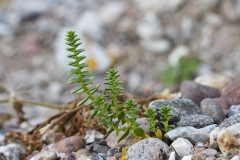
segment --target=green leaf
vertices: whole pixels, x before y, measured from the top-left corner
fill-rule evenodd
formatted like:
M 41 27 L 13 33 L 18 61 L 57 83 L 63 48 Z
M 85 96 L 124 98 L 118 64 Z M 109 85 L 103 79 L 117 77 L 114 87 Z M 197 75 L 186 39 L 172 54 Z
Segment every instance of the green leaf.
M 72 68 L 68 71 L 68 75 L 78 74 L 78 70 L 76 68 Z
M 90 105 L 92 102 L 93 101 L 89 98 L 84 104 L 86 105 Z
M 160 129 L 157 129 L 155 133 L 156 137 L 162 140 L 162 133 Z
M 121 111 L 118 115 L 118 119 L 121 120 L 123 120 L 125 118 L 125 114 L 124 111 Z
M 77 77 L 71 77 L 68 82 L 68 84 L 77 83 L 75 82 L 80 82 L 79 78 Z
M 73 62 L 69 62 L 68 65 L 75 67 L 76 67 L 76 62 L 75 61 Z
M 95 111 L 91 114 L 89 118 L 90 118 L 90 119 L 95 117 L 98 112 L 97 110 Z
M 143 129 L 141 127 L 137 127 L 133 129 L 132 133 L 135 137 L 139 138 L 140 137 L 144 137 L 144 133 L 145 134 Z
M 72 90 L 71 92 L 72 94 L 75 93 L 83 93 L 84 91 L 81 85 L 80 87 L 78 87 Z
M 82 83 L 86 85 L 88 84 L 92 84 L 93 82 L 94 77 L 89 77 L 91 78 L 84 79 Z
M 86 97 L 80 101 L 77 105 L 78 106 L 79 106 L 85 103 L 89 98 L 88 96 Z
M 117 141 L 117 143 L 121 142 L 123 139 L 127 137 L 130 131 L 130 129 L 127 129 L 123 134 Z
M 105 117 L 106 122 L 110 122 L 111 121 L 111 117 L 107 117 L 109 116 Z
M 92 72 L 88 70 L 86 71 L 81 72 L 81 75 L 84 76 L 88 76 L 92 74 Z
M 84 63 L 86 62 L 79 64 L 79 65 L 81 69 L 85 67 L 88 67 L 88 63 Z
M 100 120 L 98 124 L 101 125 L 105 124 L 107 122 L 103 119 L 101 120 Z

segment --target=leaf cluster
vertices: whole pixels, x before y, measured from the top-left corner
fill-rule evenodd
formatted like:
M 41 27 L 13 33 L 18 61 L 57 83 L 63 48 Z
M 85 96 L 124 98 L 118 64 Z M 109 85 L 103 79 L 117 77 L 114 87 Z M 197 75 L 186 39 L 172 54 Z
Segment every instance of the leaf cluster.
M 169 120 L 173 115 L 174 117 L 174 114 L 170 114 L 171 108 L 170 106 L 162 106 L 159 111 L 160 115 L 161 114 L 160 118 L 160 122 L 162 123 L 164 127 L 163 132 L 163 134 L 167 133 L 168 131 L 176 127 L 173 125 L 169 125 Z

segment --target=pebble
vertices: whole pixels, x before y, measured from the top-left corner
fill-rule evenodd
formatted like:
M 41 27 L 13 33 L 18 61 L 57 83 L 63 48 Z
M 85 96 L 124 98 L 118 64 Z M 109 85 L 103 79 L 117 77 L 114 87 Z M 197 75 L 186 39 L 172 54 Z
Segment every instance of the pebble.
M 82 138 L 78 136 L 71 136 L 73 137 L 69 137 L 62 140 L 58 142 L 54 143 L 50 145 L 48 145 L 48 149 L 50 150 L 54 150 L 60 152 L 75 152 L 80 149 L 84 147 L 84 142 Z
M 240 123 L 237 123 L 229 127 L 225 128 L 222 129 L 219 133 L 217 139 L 218 144 L 221 151 L 221 152 L 225 158 L 229 158 L 233 157 L 233 156 L 238 154 L 240 150 L 240 141 L 239 137 L 240 131 L 239 132 L 240 124 Z
M 168 149 L 169 148 L 167 144 L 164 143 L 164 142 L 157 138 L 145 138 L 135 143 L 130 146 L 129 147 L 127 151 L 126 155 L 128 158 L 128 160 L 152 160 L 157 159 L 162 156 L 164 156 Z
M 185 81 L 181 83 L 180 90 L 183 96 L 188 98 L 192 100 L 194 102 L 199 106 L 201 101 L 206 98 L 215 98 L 220 97 L 220 91 L 217 89 L 207 86 L 202 85 L 197 83 L 193 81 Z
M 165 137 L 173 141 L 177 140 L 176 139 L 181 137 L 184 138 L 188 139 L 190 142 L 194 143 L 201 142 L 205 143 L 209 141 L 210 137 L 210 133 L 216 126 L 214 123 L 213 125 L 207 126 L 203 128 L 197 129 L 193 127 L 189 126 L 185 127 L 178 127 L 171 130 L 165 134 Z
M 210 98 L 207 98 L 201 101 L 201 105 L 202 113 L 209 116 L 213 118 L 214 122 L 214 123 L 219 124 L 225 119 L 225 115 L 222 108 L 221 107 L 215 100 Z
M 238 113 L 230 117 L 225 119 L 218 127 L 221 128 L 226 128 L 233 125 L 237 123 L 240 123 L 240 113 Z
M 130 133 L 126 138 L 121 141 L 122 142 L 117 143 L 117 141 L 123 133 L 120 132 L 118 136 L 116 136 L 116 131 L 112 131 L 107 137 L 106 139 L 107 145 L 111 148 L 115 148 L 119 146 L 127 146 L 132 144 L 132 143 L 135 139 L 135 137 Z M 148 134 L 149 132 L 148 128 L 149 126 L 149 122 L 146 121 L 146 118 L 138 118 L 137 121 L 140 125 L 140 127 L 142 127 L 145 133 Z
M 219 149 L 217 141 L 217 137 L 219 132 L 221 131 L 221 128 L 217 127 L 213 129 L 210 133 L 209 147 L 215 149 Z
M 228 117 L 230 117 L 235 114 L 240 113 L 240 105 L 232 105 L 229 110 L 228 113 Z
M 221 94 L 221 98 L 226 99 L 226 100 L 229 105 L 229 107 L 232 105 L 236 105 L 240 104 L 240 78 L 231 83 L 223 89 Z
M 200 158 L 209 160 L 218 158 L 219 155 L 218 154 L 217 150 L 209 148 L 207 149 L 206 149 L 202 151 L 201 152 L 196 154 L 196 155 L 193 156 L 195 157 L 199 157 Z
M 66 153 L 65 154 L 62 158 L 61 156 L 61 160 L 75 160 L 76 159 L 73 153 L 71 152 L 68 152 Z
M 91 153 L 89 152 L 90 151 L 84 148 L 81 148 L 83 149 L 79 149 L 77 152 L 76 150 L 75 157 L 78 158 L 82 156 L 86 156 L 87 157 L 91 155 Z
M 3 159 L 3 157 L 7 159 L 5 160 L 20 160 L 20 156 L 21 156 L 23 149 L 22 151 L 22 146 L 19 144 L 15 143 L 12 143 L 8 144 L 4 146 L 0 146 L 0 154 Z
M 174 151 L 169 154 L 169 159 L 167 160 L 176 160 L 176 151 L 175 153 Z
M 93 156 L 92 160 L 106 160 L 106 155 L 103 153 L 94 153 Z
M 60 158 L 60 157 L 57 151 L 49 150 L 45 151 L 43 151 L 37 154 L 30 159 L 31 160 L 42 160 L 40 159 L 44 160 L 42 159 L 47 160 L 56 160 Z
M 230 106 L 227 101 L 226 99 L 219 97 L 221 98 L 214 98 L 214 99 L 223 109 L 224 110 L 228 110 Z
M 103 153 L 107 155 L 107 153 L 109 149 L 109 148 L 110 147 L 97 144 L 94 144 L 93 151 L 97 153 Z
M 194 102 L 189 99 L 185 98 L 179 98 L 181 99 L 177 99 L 163 100 L 163 99 L 152 101 L 149 105 L 149 107 L 153 108 L 158 112 L 159 110 L 162 106 L 166 106 L 169 105 L 172 109 L 170 113 L 173 114 L 174 114 L 174 116 L 170 118 L 169 122 L 172 122 L 177 123 L 182 118 L 191 115 L 197 114 L 201 114 L 200 106 L 199 108 Z M 160 116 L 159 113 L 158 113 L 157 118 L 161 117 Z
M 240 160 L 240 157 L 238 155 L 236 155 L 234 156 L 229 160 Z
M 190 155 L 193 149 L 193 144 L 192 146 L 191 142 L 184 138 L 178 138 L 170 145 L 172 145 L 179 156 L 181 157 Z
M 97 141 L 98 140 L 102 139 L 104 136 L 105 135 L 100 132 L 95 130 L 87 130 L 85 136 L 84 135 L 85 144 L 91 144 Z
M 223 75 L 217 74 L 214 74 L 210 75 L 205 75 L 199 76 L 193 80 L 195 81 L 195 82 L 200 84 L 203 85 L 215 88 L 221 91 L 222 89 L 228 85 L 231 81 L 229 78 Z
M 181 118 L 179 122 L 177 124 L 178 127 L 189 126 L 191 126 L 197 128 L 202 128 L 213 124 L 214 122 L 213 118 L 209 116 L 205 115 L 197 114 L 196 115 L 192 115 Z
M 192 160 L 192 155 L 188 155 L 190 156 L 185 156 L 181 159 L 184 160 Z
M 169 41 L 166 39 L 161 39 L 159 40 L 144 40 L 140 41 L 141 46 L 147 50 L 152 52 L 155 53 L 161 54 L 166 53 L 169 49 L 170 51 L 171 45 L 170 41 Z
M 115 147 L 117 148 L 112 148 L 108 150 L 107 155 L 108 157 L 113 156 L 117 153 L 120 153 L 122 151 L 122 147 Z

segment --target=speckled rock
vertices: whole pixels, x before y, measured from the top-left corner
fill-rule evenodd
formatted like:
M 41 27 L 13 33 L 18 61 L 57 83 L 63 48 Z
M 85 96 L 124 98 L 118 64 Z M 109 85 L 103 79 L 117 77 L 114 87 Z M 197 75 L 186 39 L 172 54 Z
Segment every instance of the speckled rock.
M 54 151 L 50 150 L 52 151 L 50 151 L 46 150 L 48 151 L 43 151 L 37 154 L 30 159 L 31 160 L 56 160 L 60 158 L 60 154 L 59 156 L 58 152 Z
M 131 133 L 124 139 L 121 142 L 117 143 L 117 141 L 120 137 L 123 134 L 121 133 L 120 132 L 118 136 L 116 136 L 116 131 L 112 131 L 107 137 L 106 140 L 107 144 L 110 148 L 114 148 L 120 146 L 126 146 L 131 145 L 131 144 L 135 138 Z M 137 121 L 140 125 L 140 127 L 142 127 L 144 131 L 144 132 L 148 134 L 149 132 L 149 128 L 148 130 L 149 124 L 150 123 L 146 121 L 146 118 L 138 118 Z
M 87 157 L 91 155 L 90 151 L 84 148 L 81 149 L 80 149 L 76 152 L 75 153 L 75 157 L 78 158 L 82 156 L 86 156 Z
M 201 105 L 202 113 L 209 116 L 213 118 L 214 122 L 214 123 L 219 124 L 225 119 L 225 115 L 221 107 L 215 100 L 210 98 L 207 98 L 202 101 L 201 100 Z
M 96 144 L 94 144 L 93 151 L 97 153 L 105 153 L 107 156 L 107 153 L 109 149 L 109 147 L 107 146 Z
M 149 107 L 154 108 L 158 112 L 161 107 L 164 106 L 169 105 L 172 109 L 170 113 L 174 114 L 174 116 L 170 118 L 169 122 L 174 122 L 175 126 L 179 120 L 180 121 L 181 118 L 184 117 L 191 115 L 197 114 L 201 114 L 200 106 L 199 108 L 194 102 L 189 99 L 185 98 L 179 98 L 181 99 L 177 99 L 163 100 L 164 99 L 156 100 L 154 101 L 149 104 Z M 160 117 L 159 112 L 157 116 L 158 118 Z
M 194 157 L 198 157 L 205 160 L 210 160 L 213 159 L 211 160 L 218 158 L 219 156 L 217 152 L 217 150 L 209 148 L 207 149 L 206 149 L 195 155 L 194 156 Z
M 219 147 L 220 150 L 224 157 L 229 158 L 233 157 L 233 156 L 238 154 L 239 152 L 240 154 L 240 138 L 239 136 L 240 132 L 239 127 L 240 129 L 240 123 L 238 123 L 231 126 L 230 127 L 224 128 L 220 131 L 218 135 L 217 140 Z
M 188 139 L 190 142 L 194 143 L 198 142 L 202 142 L 204 143 L 209 141 L 209 133 L 217 126 L 214 124 L 203 128 L 197 129 L 193 127 L 188 126 L 186 127 L 178 127 L 171 130 L 165 134 L 166 135 L 164 136 L 173 141 L 180 137 Z
M 240 123 L 240 113 L 238 113 L 230 117 L 225 119 L 218 127 L 221 128 L 226 128 L 233 125 L 237 123 Z
M 0 159 L 7 160 L 20 160 L 21 152 L 24 151 L 20 149 L 23 147 L 19 144 L 15 143 L 11 143 L 9 144 L 8 144 L 4 146 L 0 146 Z
M 60 152 L 75 152 L 80 149 L 84 147 L 84 141 L 81 137 L 77 136 L 71 136 L 73 137 L 69 137 L 60 141 L 56 143 L 54 143 L 48 146 L 48 149 L 53 150 Z
M 177 124 L 178 127 L 189 126 L 191 126 L 197 128 L 202 128 L 210 125 L 214 123 L 214 121 L 212 117 L 206 115 L 196 114 L 197 115 L 192 115 L 181 118 L 181 119 Z
M 203 75 L 198 77 L 194 80 L 195 82 L 200 84 L 203 85 L 215 88 L 221 91 L 224 87 L 228 85 L 231 81 L 229 78 L 223 75 L 214 74 L 212 75 Z
M 240 113 L 240 105 L 232 105 L 229 110 L 228 113 L 228 117 L 230 117 L 234 115 L 235 114 Z
M 146 138 L 144 139 L 139 141 L 130 146 L 127 151 L 128 160 L 160 160 L 162 157 L 167 151 L 169 147 L 164 142 L 157 138 Z
M 194 102 L 199 106 L 201 101 L 206 98 L 215 98 L 220 97 L 220 91 L 218 89 L 211 87 L 202 85 L 197 83 L 193 81 L 185 81 L 181 83 L 180 90 L 181 91 L 183 96 L 188 98 L 192 100 Z
M 221 98 L 226 99 L 229 105 L 236 105 L 240 104 L 240 79 L 239 79 L 235 80 L 235 81 L 231 83 L 223 89 L 221 94 Z

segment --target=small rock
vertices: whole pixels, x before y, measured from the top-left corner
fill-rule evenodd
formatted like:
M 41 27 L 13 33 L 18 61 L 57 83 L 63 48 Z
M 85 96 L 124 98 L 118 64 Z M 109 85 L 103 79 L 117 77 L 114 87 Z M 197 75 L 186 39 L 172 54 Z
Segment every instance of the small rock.
M 209 147 L 214 149 L 218 149 L 217 137 L 219 132 L 221 131 L 221 128 L 217 127 L 211 131 L 210 134 L 210 142 L 209 140 L 210 144 L 209 142 Z
M 239 132 L 240 124 L 240 123 L 237 123 L 229 127 L 225 128 L 222 129 L 219 133 L 217 139 L 218 144 L 222 154 L 223 154 L 224 157 L 229 158 L 233 157 L 233 156 L 238 154 L 239 152 L 240 143 L 239 142 L 240 139 L 239 138 L 240 130 Z
M 110 147 L 97 144 L 94 144 L 93 151 L 97 153 L 102 153 L 107 154 L 107 153 L 109 149 L 109 148 Z
M 185 156 L 181 159 L 184 160 L 192 160 L 192 155 L 188 155 L 190 156 Z
M 235 9 L 235 5 L 234 2 L 226 0 L 222 0 L 224 1 L 221 1 L 220 5 L 221 11 L 226 19 L 229 21 L 233 22 L 238 20 L 239 18 Z
M 236 155 L 234 156 L 229 160 L 240 160 L 240 157 L 238 155 Z
M 86 144 L 90 144 L 93 143 L 98 140 L 102 139 L 104 136 L 103 134 L 98 131 L 94 130 L 88 130 L 87 129 L 86 134 L 84 138 Z
M 168 160 L 176 160 L 176 153 L 174 151 L 170 153 Z
M 96 153 L 98 154 L 94 153 L 93 158 L 92 160 L 106 160 L 106 155 L 103 153 Z
M 240 104 L 240 79 L 239 79 L 235 80 L 235 81 L 231 83 L 223 89 L 221 94 L 221 98 L 226 99 L 227 103 L 231 106 L 232 105 L 236 105 Z
M 135 138 L 132 134 L 131 132 L 125 139 L 118 143 L 117 142 L 117 141 L 123 133 L 120 132 L 118 136 L 116 136 L 116 131 L 114 131 L 110 133 L 106 139 L 107 144 L 110 148 L 114 148 L 120 146 L 126 146 L 131 145 Z M 149 124 L 150 123 L 146 121 L 146 118 L 138 118 L 137 121 L 140 124 L 140 128 L 141 126 L 146 134 L 150 133 L 149 132 L 149 128 L 148 130 Z
M 169 147 L 162 141 L 160 139 L 156 138 L 145 138 L 133 144 L 128 148 L 126 156 L 128 157 L 128 160 L 152 160 L 157 159 L 160 157 L 167 156 L 165 155 Z
M 225 115 L 222 108 L 221 107 L 215 100 L 210 98 L 207 98 L 202 101 L 201 100 L 201 105 L 202 113 L 209 116 L 213 118 L 214 122 L 214 123 L 219 124 L 225 119 Z
M 122 151 L 122 147 L 118 147 L 110 149 L 109 149 L 107 153 L 107 155 L 108 157 L 113 156 L 117 153 L 123 152 Z
M 48 151 L 43 151 L 37 154 L 30 159 L 31 160 L 58 160 L 60 157 L 58 153 L 58 152 L 51 150 L 46 150 Z
M 188 47 L 183 45 L 181 45 L 177 46 L 169 55 L 168 58 L 168 62 L 171 66 L 176 67 L 178 65 L 179 61 L 180 58 L 184 56 L 186 56 L 190 54 L 190 51 Z
M 197 114 L 196 115 L 192 115 L 181 118 L 181 119 L 177 124 L 178 127 L 189 126 L 191 126 L 197 128 L 202 128 L 213 124 L 214 122 L 213 118 L 209 116 L 205 115 Z
M 75 160 L 75 157 L 73 153 L 71 152 L 67 152 L 64 157 L 61 158 L 61 160 Z
M 112 157 L 107 157 L 107 160 L 118 160 L 118 158 L 114 156 L 110 156 Z
M 160 53 L 165 53 L 171 48 L 171 44 L 168 40 L 164 39 L 159 39 L 161 40 L 143 40 L 140 42 L 141 46 L 142 46 L 147 50 L 152 52 L 162 54 Z
M 82 138 L 78 136 L 71 136 L 73 137 L 69 137 L 60 141 L 56 143 L 54 143 L 48 146 L 48 149 L 55 150 L 59 152 L 75 152 L 80 149 L 84 147 L 84 142 Z
M 200 106 L 199 108 L 194 102 L 189 99 L 185 98 L 179 98 L 181 99 L 177 99 L 163 100 L 163 99 L 152 101 L 149 105 L 149 107 L 153 108 L 158 112 L 161 107 L 164 106 L 169 106 L 172 108 L 170 113 L 173 114 L 174 114 L 174 116 L 170 118 L 169 122 L 173 122 L 177 123 L 182 118 L 191 115 L 197 114 L 201 114 Z M 160 117 L 159 112 L 156 118 L 158 118 Z
M 228 117 L 230 117 L 235 114 L 240 113 L 240 105 L 232 105 L 229 110 L 228 113 Z
M 223 109 L 228 110 L 230 106 L 226 99 L 219 97 L 221 98 L 214 98 L 214 99 Z
M 240 123 L 240 113 L 238 113 L 230 117 L 225 119 L 218 127 L 221 128 L 226 128 L 233 125 L 237 123 Z
M 78 158 L 81 156 L 86 156 L 87 157 L 91 155 L 91 153 L 89 152 L 90 151 L 84 148 L 81 148 L 83 149 L 79 149 L 75 154 L 75 157 Z
M 178 127 L 171 130 L 165 134 L 165 138 L 166 137 L 171 140 L 174 141 L 178 138 L 180 138 L 180 137 L 188 139 L 190 142 L 194 143 L 201 142 L 205 143 L 209 141 L 210 136 L 209 133 L 217 126 L 214 124 L 203 128 L 197 129 L 193 127 L 188 126 L 186 127 Z
M 206 98 L 215 98 L 220 97 L 220 91 L 214 88 L 207 86 L 202 85 L 192 81 L 185 81 L 181 83 L 180 90 L 183 96 L 184 96 L 190 99 L 194 102 L 199 106 L 201 101 Z
M 190 155 L 193 148 L 193 146 L 187 139 L 183 138 L 178 138 L 170 145 L 172 145 L 179 156 L 181 157 Z
M 228 77 L 222 75 L 214 74 L 212 75 L 206 75 L 200 76 L 196 78 L 195 79 L 194 81 L 199 84 L 215 88 L 221 91 L 222 89 L 228 85 L 231 81 Z
M 5 159 L 7 160 L 20 160 L 20 158 L 22 150 L 21 147 L 22 149 L 21 145 L 20 145 L 16 143 L 11 143 L 9 144 L 8 144 L 4 146 L 0 146 L 0 153 L 1 157 L 7 158 Z
M 218 154 L 217 150 L 209 148 L 207 149 L 206 149 L 199 153 L 205 155 L 208 157 L 211 156 L 215 157 L 216 156 L 217 158 Z

